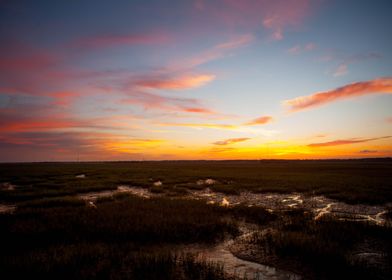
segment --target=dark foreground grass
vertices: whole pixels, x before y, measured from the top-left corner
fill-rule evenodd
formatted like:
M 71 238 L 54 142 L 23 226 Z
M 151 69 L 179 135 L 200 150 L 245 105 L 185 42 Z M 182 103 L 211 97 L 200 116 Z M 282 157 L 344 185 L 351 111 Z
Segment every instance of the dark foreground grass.
M 75 244 L 52 247 L 41 250 L 34 250 L 18 256 L 12 256 L 2 261 L 2 275 L 9 275 L 11 279 L 125 279 L 137 279 L 143 280 L 147 279 L 158 280 L 185 280 L 189 279 L 200 280 L 224 280 L 233 279 L 224 274 L 223 267 L 217 264 L 198 259 L 191 255 L 178 255 L 166 250 L 161 250 L 153 252 L 147 252 L 129 244 L 87 243 L 79 243 Z
M 248 190 L 256 192 L 278 192 L 283 193 L 300 192 L 321 195 L 351 203 L 367 203 L 372 204 L 383 203 L 392 201 L 392 159 L 368 159 L 366 160 L 328 160 L 280 161 L 276 160 L 254 161 L 178 161 L 156 162 L 117 162 L 95 163 L 34 163 L 0 164 L 0 182 L 9 182 L 18 186 L 15 190 L 0 190 L 0 201 L 14 202 L 44 197 L 70 195 L 80 192 L 96 191 L 106 189 L 114 189 L 121 184 L 143 187 L 152 187 L 154 182 L 159 180 L 163 182 L 163 188 L 153 188 L 153 191 L 160 192 L 164 191 L 173 194 L 184 192 L 188 189 L 207 187 L 196 185 L 197 180 L 211 178 L 217 181 L 211 188 L 218 191 L 234 194 L 242 190 Z M 75 178 L 79 174 L 86 174 L 86 179 Z
M 148 245 L 163 243 L 170 243 L 213 242 L 223 239 L 226 234 L 236 234 L 237 230 L 236 224 L 222 217 L 222 209 L 215 206 L 206 205 L 202 201 L 159 198 L 150 200 L 129 196 L 118 200 L 99 203 L 96 208 L 84 206 L 78 206 L 78 201 L 65 205 L 56 206 L 46 201 L 29 203 L 20 208 L 12 215 L 0 215 L 0 230 L 2 234 L 1 249 L 10 253 L 24 250 L 30 248 L 77 242 L 131 242 Z
M 258 251 L 269 260 L 273 259 L 284 266 L 304 273 L 306 278 L 315 279 L 392 279 L 392 228 L 368 224 L 337 220 L 333 218 L 321 219 L 316 221 L 307 213 L 300 210 L 286 213 L 276 225 L 275 230 L 265 234 L 256 234 L 251 242 L 256 245 Z M 371 256 L 364 258 L 359 256 L 364 253 Z
M 105 200 L 97 204 L 97 208 L 87 207 L 78 200 L 67 198 L 54 200 L 46 199 L 23 204 L 14 214 L 0 214 L 0 231 L 2 235 L 0 242 L 0 270 L 3 275 L 10 275 L 15 279 L 36 277 L 40 279 L 187 279 L 227 279 L 221 267 L 190 256 L 179 255 L 168 249 L 184 243 L 206 243 L 212 244 L 228 235 L 238 234 L 237 225 L 227 218 L 228 212 L 221 208 L 207 205 L 200 201 L 160 198 L 149 200 L 131 196 L 121 196 L 114 200 Z

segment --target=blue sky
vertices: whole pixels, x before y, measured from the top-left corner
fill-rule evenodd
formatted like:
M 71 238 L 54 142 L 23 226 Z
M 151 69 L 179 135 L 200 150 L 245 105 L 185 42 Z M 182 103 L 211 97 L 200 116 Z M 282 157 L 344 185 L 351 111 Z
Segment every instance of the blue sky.
M 115 1 L 17 1 L 2 0 L 1 4 L 0 89 L 0 161 L 75 160 L 76 152 L 84 160 L 194 159 L 275 158 L 346 158 L 392 156 L 392 126 L 392 20 L 389 13 L 392 7 L 391 1 L 273 0 Z

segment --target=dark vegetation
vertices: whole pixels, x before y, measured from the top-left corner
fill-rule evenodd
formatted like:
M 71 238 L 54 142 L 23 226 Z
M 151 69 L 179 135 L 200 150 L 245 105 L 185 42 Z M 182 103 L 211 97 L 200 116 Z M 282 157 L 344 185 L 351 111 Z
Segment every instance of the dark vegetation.
M 392 257 L 392 228 L 361 223 L 322 218 L 314 222 L 311 214 L 300 210 L 272 214 L 260 207 L 248 207 L 244 205 L 225 207 L 206 205 L 205 201 L 187 200 L 179 197 L 195 189 L 211 188 L 216 191 L 233 194 L 241 191 L 290 193 L 295 191 L 311 195 L 323 195 L 350 203 L 378 204 L 392 202 L 392 161 L 388 159 L 371 160 L 295 161 L 148 162 L 0 164 L 0 183 L 8 182 L 15 185 L 14 190 L 7 185 L 0 189 L 0 202 L 18 204 L 14 214 L 0 214 L 0 276 L 5 278 L 74 279 L 230 279 L 221 266 L 181 252 L 181 246 L 194 243 L 211 245 L 239 233 L 239 224 L 243 222 L 257 224 L 261 230 L 270 227 L 275 228 L 267 234 L 256 234 L 252 241 L 255 252 L 264 257 L 260 261 L 303 274 L 305 278 L 324 279 L 391 279 Z M 167 196 L 150 199 L 145 199 L 122 193 L 113 196 L 97 199 L 96 207 L 74 197 L 78 193 L 114 189 L 121 184 L 149 188 L 152 193 L 163 193 Z M 365 251 L 376 255 L 374 263 L 359 257 L 356 253 Z M 198 179 L 216 179 L 216 184 L 209 185 L 197 184 Z M 163 186 L 152 186 L 158 180 L 163 182 Z M 391 207 L 385 217 L 391 221 Z M 86 178 L 75 178 L 80 174 L 85 174 Z
M 211 188 L 217 191 L 234 194 L 242 190 L 249 190 L 255 192 L 278 192 L 282 193 L 301 192 L 313 195 L 321 195 L 351 203 L 362 203 L 375 204 L 388 202 L 392 200 L 392 159 L 368 159 L 366 160 L 329 160 L 317 161 L 313 160 L 295 161 L 266 160 L 258 161 L 178 161 L 156 162 L 118 162 L 96 163 L 36 163 L 0 164 L 0 182 L 9 182 L 18 186 L 14 191 L 0 190 L 0 201 L 13 202 L 45 197 L 70 195 L 80 192 L 86 192 L 107 189 L 114 189 L 121 184 L 142 187 L 152 187 L 153 182 L 160 180 L 164 183 L 162 188 L 153 187 L 154 192 L 184 193 L 188 189 L 205 187 L 196 184 L 197 180 L 211 178 L 217 181 Z M 86 179 L 74 178 L 79 174 L 86 174 Z
M 53 199 L 36 201 L 24 204 L 13 214 L 0 215 L 0 231 L 2 235 L 0 242 L 1 251 L 0 262 L 0 270 L 2 274 L 11 275 L 15 278 L 28 276 L 41 278 L 86 279 L 98 278 L 111 279 L 224 279 L 222 268 L 215 264 L 211 264 L 188 255 L 180 255 L 169 249 L 159 249 L 165 247 L 174 248 L 175 244 L 192 243 L 212 243 L 222 239 L 226 235 L 237 235 L 237 225 L 224 217 L 230 214 L 227 210 L 214 206 L 209 206 L 200 201 L 160 198 L 149 200 L 131 196 L 124 196 L 116 199 L 102 201 L 97 204 L 97 208 L 87 207 L 79 201 L 70 199 L 56 200 L 59 204 L 55 204 Z M 240 211 L 238 215 L 246 215 L 245 211 Z
M 392 227 L 382 227 L 365 223 L 361 223 L 345 221 L 340 221 L 332 217 L 315 220 L 307 213 L 299 209 L 286 213 L 275 223 L 274 230 L 264 234 L 259 233 L 253 236 L 251 243 L 257 248 L 262 261 L 276 264 L 301 273 L 307 278 L 314 279 L 392 279 Z M 360 258 L 362 253 L 372 254 L 372 258 Z
M 275 216 L 261 208 L 250 208 L 243 206 L 227 208 L 211 205 L 206 205 L 204 201 L 165 198 L 145 199 L 129 195 L 118 195 L 112 198 L 105 198 L 98 201 L 96 207 L 90 207 L 80 200 L 73 198 L 47 198 L 23 203 L 14 214 L 0 214 L 0 231 L 2 235 L 0 242 L 1 251 L 0 258 L 0 270 L 2 274 L 13 275 L 13 278 L 30 277 L 65 279 L 90 279 L 94 278 L 111 279 L 230 279 L 224 274 L 221 266 L 195 258 L 191 255 L 179 254 L 174 248 L 182 244 L 193 243 L 212 244 L 224 238 L 238 234 L 237 220 L 251 221 L 260 224 L 265 224 L 275 219 Z

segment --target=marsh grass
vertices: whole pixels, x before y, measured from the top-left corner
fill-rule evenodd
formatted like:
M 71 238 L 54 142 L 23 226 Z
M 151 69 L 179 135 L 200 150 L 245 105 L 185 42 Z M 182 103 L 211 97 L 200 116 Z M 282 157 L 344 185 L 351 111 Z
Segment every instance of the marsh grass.
M 147 249 L 141 249 L 132 244 L 82 243 L 77 244 L 56 246 L 42 250 L 38 249 L 18 256 L 13 256 L 6 259 L 2 259 L 1 263 L 2 275 L 10 275 L 14 279 L 30 278 L 45 279 L 138 279 L 143 280 L 148 279 L 155 280 L 184 280 L 188 279 L 201 280 L 222 280 L 234 279 L 224 274 L 222 266 L 205 260 L 197 259 L 191 255 L 178 254 L 165 250 L 158 250 L 151 252 Z
M 392 274 L 391 259 L 392 261 L 392 241 L 390 237 L 392 236 L 392 229 L 369 224 L 337 220 L 332 217 L 322 219 L 315 221 L 310 214 L 299 209 L 285 213 L 275 225 L 275 230 L 264 234 L 259 233 L 253 236 L 252 243 L 257 245 L 258 250 L 266 256 L 275 256 L 283 263 L 290 263 L 291 268 L 307 273 L 306 277 L 317 279 L 388 279 Z M 382 249 L 381 254 L 385 257 L 384 264 L 379 264 L 375 267 L 363 261 L 354 258 L 351 252 L 369 240 L 380 245 Z
M 266 160 L 262 161 L 176 161 L 154 162 L 115 162 L 93 163 L 34 163 L 0 164 L 0 182 L 9 182 L 18 186 L 14 191 L 8 191 L 0 190 L 0 201 L 20 201 L 45 197 L 64 196 L 82 192 L 116 189 L 118 185 L 126 185 L 142 187 L 152 187 L 154 182 L 161 180 L 164 188 L 152 188 L 156 192 L 168 192 L 172 188 L 177 189 L 201 189 L 209 186 L 214 190 L 230 194 L 236 194 L 240 191 L 245 190 L 256 192 L 272 192 L 285 193 L 298 192 L 314 195 L 324 195 L 328 197 L 350 203 L 360 203 L 377 204 L 392 201 L 392 159 L 369 159 L 367 160 L 325 160 L 317 161 L 313 160 L 295 161 Z M 212 178 L 217 182 L 211 186 L 195 184 L 199 179 Z M 85 174 L 86 178 L 75 178 L 79 174 Z
M 312 215 L 301 209 L 272 214 L 261 207 L 248 207 L 242 204 L 230 207 L 207 205 L 205 201 L 189 200 L 180 197 L 191 191 L 207 188 L 229 194 L 237 194 L 241 191 L 290 193 L 299 191 L 305 195 L 322 195 L 350 203 L 363 203 L 374 204 L 392 201 L 392 161 L 385 159 L 374 160 L 332 161 L 233 161 L 211 162 L 207 161 L 173 162 L 59 163 L 19 164 L 0 164 L 0 183 L 9 182 L 18 186 L 13 190 L 0 190 L 0 201 L 16 203 L 18 207 L 14 214 L 0 214 L 0 270 L 3 275 L 13 275 L 15 279 L 31 277 L 48 279 L 228 279 L 220 266 L 190 256 L 180 255 L 168 249 L 191 243 L 214 244 L 229 236 L 235 236 L 239 233 L 238 224 L 242 222 L 254 223 L 262 227 L 274 227 L 273 231 L 266 234 L 256 234 L 251 241 L 258 251 L 281 260 L 290 266 L 304 272 L 306 277 L 318 279 L 391 279 L 392 228 L 325 218 L 314 221 Z M 85 201 L 75 198 L 76 193 L 115 189 L 123 184 L 133 186 L 149 188 L 151 192 L 166 195 L 147 200 L 127 193 L 119 193 L 109 197 L 97 198 L 96 207 L 87 207 Z M 381 266 L 374 266 L 353 257 L 352 252 L 366 242 L 376 244 L 381 251 L 384 262 Z M 197 184 L 197 180 L 214 179 L 213 185 Z M 392 215 L 390 208 L 385 217 L 390 221 Z M 163 186 L 154 186 L 153 182 L 163 181 Z M 85 174 L 86 178 L 75 178 L 79 174 Z
M 162 198 L 144 199 L 127 194 L 96 201 L 97 208 L 86 207 L 83 201 L 72 198 L 41 199 L 24 203 L 14 214 L 0 215 L 0 230 L 2 234 L 1 240 L 0 269 L 4 275 L 12 275 L 17 278 L 34 276 L 43 279 L 164 279 L 229 279 L 224 274 L 221 266 L 186 255 L 179 255 L 167 248 L 186 243 L 201 243 L 212 244 L 230 235 L 236 235 L 238 231 L 236 223 L 224 217 L 228 213 L 222 213 L 222 208 L 207 205 L 202 201 Z M 159 249 L 163 244 L 165 249 Z

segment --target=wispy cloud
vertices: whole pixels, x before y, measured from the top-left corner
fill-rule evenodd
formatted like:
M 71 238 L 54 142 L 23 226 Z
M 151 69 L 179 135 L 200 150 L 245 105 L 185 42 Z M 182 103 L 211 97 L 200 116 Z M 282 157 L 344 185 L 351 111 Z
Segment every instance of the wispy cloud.
M 239 1 L 227 0 L 210 1 L 196 0 L 194 5 L 198 13 L 210 14 L 209 18 L 214 20 L 214 23 L 219 22 L 231 27 L 239 26 L 243 27 L 245 26 L 249 29 L 257 30 L 262 26 L 268 33 L 268 37 L 273 40 L 279 40 L 283 39 L 285 31 L 289 28 L 295 27 L 302 23 L 304 19 L 308 16 L 312 9 L 313 3 L 309 0 L 285 0 L 267 1 L 261 0 L 257 1 L 253 0 L 243 0 Z
M 146 92 L 136 91 L 132 91 L 127 93 L 128 97 L 121 100 L 121 103 L 126 104 L 136 104 L 141 106 L 147 109 L 158 109 L 172 111 L 179 111 L 191 113 L 208 114 L 214 113 L 210 110 L 202 106 L 199 100 L 191 98 L 169 97 L 165 96 Z
M 261 117 L 254 119 L 249 122 L 245 123 L 245 125 L 263 125 L 268 123 L 272 121 L 274 119 L 270 116 L 261 116 Z
M 334 71 L 333 76 L 337 77 L 340 76 L 346 75 L 348 72 L 347 68 L 348 68 L 347 64 L 343 64 L 339 65 L 337 69 Z
M 238 128 L 238 126 L 229 124 L 221 124 L 201 123 L 159 123 L 159 125 L 164 126 L 183 127 L 202 128 L 217 129 L 234 130 Z
M 183 68 L 187 69 L 188 68 L 194 68 L 212 61 L 223 58 L 231 51 L 248 45 L 253 42 L 255 38 L 252 34 L 248 33 L 248 34 L 239 35 L 234 37 L 229 40 L 222 43 L 218 44 L 207 50 L 201 53 L 179 61 L 170 66 L 169 68 L 179 69 Z
M 233 38 L 233 39 L 223 43 L 219 44 L 214 47 L 214 49 L 229 50 L 235 49 L 249 45 L 255 39 L 254 35 L 250 34 L 243 34 L 245 35 L 238 36 Z
M 387 77 L 363 82 L 358 82 L 346 85 L 342 87 L 328 91 L 316 93 L 308 96 L 299 97 L 297 98 L 285 101 L 284 104 L 289 107 L 290 112 L 295 112 L 316 107 L 341 100 L 345 99 L 358 97 L 366 95 L 377 94 L 392 94 L 392 77 Z
M 349 67 L 350 65 L 370 60 L 373 60 L 382 58 L 382 55 L 378 53 L 374 52 L 360 53 L 347 55 L 337 50 L 330 50 L 328 54 L 323 56 L 321 59 L 323 61 L 336 61 L 338 64 L 332 74 L 334 77 L 338 77 L 346 75 L 349 73 Z
M 370 150 L 366 149 L 364 150 L 360 150 L 359 153 L 365 154 L 369 154 L 378 153 L 378 150 Z
M 311 51 L 315 49 L 316 47 L 317 46 L 313 43 L 308 43 L 304 45 L 299 45 L 299 44 L 292 47 L 287 50 L 288 53 L 293 55 L 297 55 L 301 53 L 302 52 L 307 51 Z
M 284 37 L 284 31 L 287 27 L 299 25 L 309 12 L 310 8 L 310 1 L 306 0 L 301 0 L 299 1 L 274 1 L 268 6 L 265 4 L 268 2 L 261 1 L 264 3 L 264 7 L 267 7 L 267 12 L 263 16 L 262 25 L 267 29 L 271 31 L 271 38 L 275 40 L 282 40 Z
M 240 142 L 243 142 L 248 140 L 252 138 L 229 138 L 231 139 L 227 139 L 219 141 L 214 142 L 211 144 L 223 146 L 225 145 L 228 145 Z
M 180 90 L 194 88 L 202 86 L 214 80 L 216 76 L 209 74 L 203 74 L 199 75 L 183 75 L 175 77 L 166 77 L 162 76 L 141 78 L 140 80 L 135 80 L 135 85 L 147 88 L 159 89 L 172 90 Z
M 308 144 L 307 146 L 312 148 L 327 147 L 332 146 L 347 145 L 361 143 L 378 140 L 387 139 L 392 137 L 392 136 L 383 136 L 385 137 L 369 138 L 356 138 L 337 140 L 327 142 L 315 143 Z

